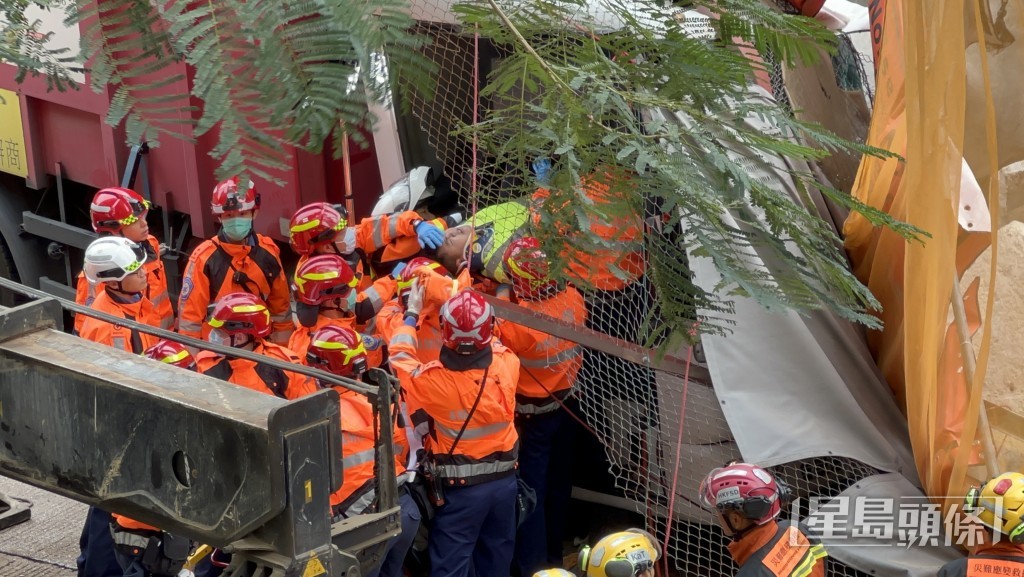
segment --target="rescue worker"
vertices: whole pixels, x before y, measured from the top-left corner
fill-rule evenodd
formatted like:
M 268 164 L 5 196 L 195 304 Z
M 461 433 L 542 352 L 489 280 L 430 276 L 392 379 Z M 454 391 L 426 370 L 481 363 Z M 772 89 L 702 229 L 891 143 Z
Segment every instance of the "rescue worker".
M 375 324 L 376 332 L 385 342 L 389 342 L 397 329 L 403 325 L 412 286 L 415 281 L 424 292 L 424 301 L 419 312 L 419 324 L 417 329 L 418 357 L 423 363 L 438 360 L 442 347 L 442 341 L 438 314 L 442 304 L 457 292 L 459 286 L 439 263 L 425 257 L 418 257 L 409 261 L 397 276 L 397 296 L 387 303 L 377 315 Z
M 378 436 L 374 426 L 373 408 L 365 396 L 340 386 L 334 386 L 340 397 L 342 444 L 343 485 L 330 496 L 332 522 L 338 522 L 369 511 L 376 497 L 375 466 L 375 440 Z M 359 380 L 368 368 L 367 358 L 362 336 L 345 326 L 327 325 L 317 330 L 314 334 L 305 357 L 307 365 L 344 377 Z M 407 475 L 401 459 L 401 447 L 395 447 L 395 468 L 398 478 L 401 515 L 401 534 L 389 541 L 381 562 L 365 574 L 369 577 L 402 577 L 404 559 L 412 544 L 420 525 L 420 511 L 406 488 Z
M 640 529 L 632 528 L 605 536 L 592 547 L 584 546 L 579 553 L 578 566 L 582 572 L 582 577 L 655 577 L 654 566 L 662 554 L 655 538 L 647 532 Z
M 415 238 L 420 248 L 434 250 L 444 241 L 444 233 L 440 227 L 444 221 L 425 221 L 415 211 L 405 211 L 400 213 L 363 219 L 356 225 L 350 227 L 347 210 L 343 207 L 320 202 L 307 205 L 298 209 L 290 221 L 290 242 L 296 253 L 305 257 L 315 254 L 334 252 L 344 257 L 357 273 L 361 272 L 366 279 L 359 289 L 366 290 L 374 272 L 370 265 L 372 257 L 397 240 L 403 238 Z M 402 258 L 413 257 L 417 251 L 414 246 L 411 253 L 398 255 Z M 392 257 L 388 260 L 398 260 Z
M 521 364 L 516 396 L 516 424 L 520 440 L 519 475 L 536 493 L 537 507 L 520 525 L 517 533 L 515 562 L 521 575 L 529 575 L 547 565 L 561 561 L 562 533 L 571 493 L 572 436 L 575 430 L 568 421 L 569 416 L 562 406 L 569 398 L 582 362 L 582 350 L 577 344 L 503 319 L 498 324 L 501 342 L 518 356 Z M 582 326 L 587 318 L 584 298 L 575 288 L 561 284 L 551 278 L 547 257 L 540 249 L 540 242 L 535 237 L 521 237 L 510 244 L 504 254 L 504 270 L 519 305 L 530 311 Z M 509 301 L 509 284 L 502 284 L 497 291 L 498 297 Z
M 789 489 L 761 467 L 744 463 L 732 463 L 710 472 L 700 485 L 699 496 L 703 504 L 717 512 L 719 524 L 731 541 L 728 545 L 729 552 L 739 568 L 737 577 L 823 577 L 825 573 L 825 558 L 827 554 L 823 546 L 810 537 L 800 526 L 778 520 L 784 502 L 790 499 Z
M 266 340 L 272 330 L 271 315 L 266 305 L 252 294 L 241 292 L 224 294 L 217 302 L 209 319 L 209 342 L 250 351 L 283 361 L 300 364 L 301 360 L 295 353 L 284 347 Z M 199 372 L 257 391 L 291 400 L 316 392 L 316 385 L 309 377 L 245 359 L 226 356 L 204 350 L 197 355 L 196 360 Z
M 128 188 L 112 187 L 99 190 L 93 197 L 90 207 L 90 214 L 93 229 L 97 234 L 124 237 L 140 245 L 146 253 L 145 267 L 147 278 L 145 294 L 152 303 L 160 319 L 160 328 L 172 329 L 174 325 L 174 314 L 168 295 L 165 269 L 160 257 L 160 245 L 158 240 L 150 234 L 146 218 L 151 205 L 138 193 Z M 95 286 L 87 280 L 83 271 L 76 282 L 76 303 L 90 306 L 95 298 Z M 75 334 L 79 334 L 86 315 L 76 315 L 74 326 Z
M 160 340 L 155 344 L 148 348 L 144 352 L 144 356 L 154 360 L 188 370 L 196 370 L 196 364 L 195 359 L 184 345 L 174 341 L 166 340 Z
M 124 237 L 102 237 L 91 242 L 85 253 L 84 273 L 91 284 L 96 285 L 96 295 L 91 307 L 95 310 L 155 327 L 161 326 L 161 319 L 153 304 L 146 296 L 147 271 L 144 267 L 147 257 L 142 247 Z M 82 338 L 123 350 L 140 354 L 157 342 L 158 338 L 121 325 L 82 315 L 84 317 L 80 332 Z
M 337 254 L 323 254 L 313 256 L 302 263 L 294 275 L 292 287 L 296 304 L 297 325 L 289 340 L 288 347 L 301 358 L 305 356 L 312 334 L 320 328 L 330 325 L 344 326 L 357 331 L 377 314 L 376 302 L 357 294 L 357 281 L 351 267 Z M 367 335 L 365 341 L 370 367 L 379 367 L 383 360 L 382 340 Z
M 241 188 L 236 177 L 219 183 L 214 190 L 210 208 L 222 227 L 216 236 L 201 243 L 192 253 L 186 266 L 179 301 L 179 333 L 193 337 L 205 339 L 207 330 L 204 326 L 209 306 L 228 293 L 243 291 L 256 296 L 265 303 L 271 315 L 272 327 L 269 340 L 281 344 L 286 343 L 293 327 L 290 315 L 290 298 L 288 281 L 281 262 L 277 245 L 269 238 L 254 232 L 253 221 L 260 204 L 260 197 L 251 181 L 246 188 Z
M 160 326 L 160 318 L 154 306 L 145 295 L 147 278 L 145 266 L 147 256 L 143 248 L 125 237 L 108 236 L 95 239 L 86 249 L 83 270 L 87 280 L 96 287 L 95 297 L 90 306 L 95 310 L 153 326 Z M 110 513 L 90 506 L 80 539 L 80 555 L 76 561 L 80 577 L 107 577 L 125 572 L 115 556 L 115 544 L 111 537 L 110 524 L 112 520 Z M 77 315 L 82 321 L 80 337 L 139 355 L 159 340 L 154 337 L 121 325 L 116 325 L 85 315 Z
M 432 577 L 479 575 L 509 576 L 514 546 L 516 519 L 518 436 L 514 428 L 515 390 L 520 363 L 514 354 L 491 337 L 494 321 L 490 305 L 476 292 L 462 291 L 445 302 L 440 313 L 443 344 L 438 361 L 423 363 L 418 357 L 416 327 L 423 304 L 423 290 L 416 282 L 411 290 L 404 324 L 397 329 L 389 344 L 391 366 L 401 378 L 412 420 L 418 430 L 426 431 L 429 452 L 420 467 L 436 509 L 428 547 Z
M 965 508 L 985 529 L 980 532 L 981 542 L 973 546 L 968 557 L 950 561 L 937 572 L 938 577 L 981 577 L 1009 575 L 1024 573 L 1024 503 L 1024 475 L 1017 472 L 1008 472 L 997 476 L 979 487 L 971 487 L 965 501 Z

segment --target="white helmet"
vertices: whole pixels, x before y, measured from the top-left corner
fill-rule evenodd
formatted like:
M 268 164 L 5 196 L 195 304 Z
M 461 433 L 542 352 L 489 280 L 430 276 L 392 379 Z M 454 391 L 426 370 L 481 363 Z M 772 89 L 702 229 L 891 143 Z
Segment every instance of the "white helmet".
M 103 237 L 93 241 L 87 248 L 85 252 L 84 273 L 89 281 L 95 283 L 117 282 L 122 280 L 137 270 L 146 262 L 147 256 L 142 247 L 126 238 L 122 237 Z
M 422 201 L 432 197 L 434 193 L 434 177 L 431 167 L 422 166 L 413 169 L 399 180 L 391 185 L 382 193 L 371 214 L 372 217 L 394 214 L 405 211 L 415 210 L 418 204 Z

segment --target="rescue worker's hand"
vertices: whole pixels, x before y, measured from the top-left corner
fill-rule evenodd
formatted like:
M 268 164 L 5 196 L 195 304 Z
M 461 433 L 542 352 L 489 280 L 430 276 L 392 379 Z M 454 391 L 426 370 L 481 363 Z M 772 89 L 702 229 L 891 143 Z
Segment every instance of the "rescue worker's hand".
M 410 292 L 406 309 L 406 313 L 418 316 L 422 310 L 424 298 L 424 286 L 421 279 L 418 277 L 414 279 L 410 288 Z
M 443 231 L 435 225 L 426 221 L 422 221 L 415 225 L 415 230 L 419 244 L 423 248 L 435 249 L 441 246 L 445 239 Z
M 542 186 L 546 186 L 549 182 L 549 178 L 552 164 L 550 159 L 543 157 L 535 159 L 532 163 L 531 167 L 536 177 L 537 182 Z

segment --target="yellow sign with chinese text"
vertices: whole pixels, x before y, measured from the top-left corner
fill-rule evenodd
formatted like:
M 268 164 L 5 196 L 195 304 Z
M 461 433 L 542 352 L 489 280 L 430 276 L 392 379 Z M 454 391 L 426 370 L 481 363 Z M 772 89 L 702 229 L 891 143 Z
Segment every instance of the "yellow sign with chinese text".
M 0 171 L 27 178 L 28 172 L 27 153 L 25 144 L 21 110 L 18 95 L 12 91 L 0 89 L 0 132 Z

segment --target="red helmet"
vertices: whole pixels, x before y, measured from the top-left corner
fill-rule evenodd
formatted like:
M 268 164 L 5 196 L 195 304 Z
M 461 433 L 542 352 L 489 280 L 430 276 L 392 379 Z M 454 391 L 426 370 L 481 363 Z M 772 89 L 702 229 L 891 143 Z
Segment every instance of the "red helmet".
M 722 512 L 733 510 L 760 525 L 777 518 L 781 512 L 782 501 L 789 498 L 789 490 L 766 470 L 758 466 L 745 463 L 734 463 L 710 472 L 701 484 L 699 490 L 700 499 L 707 506 Z
M 228 335 L 250 335 L 254 337 L 263 338 L 269 335 L 272 331 L 271 316 L 267 307 L 259 297 L 246 292 L 233 292 L 225 295 L 219 299 L 215 305 L 208 321 L 210 326 Z
M 152 205 L 140 195 L 131 189 L 118 187 L 110 187 L 97 191 L 90 206 L 92 225 L 95 232 L 100 233 L 118 234 L 123 228 L 143 218 Z
M 333 243 L 338 233 L 347 227 L 347 209 L 341 207 L 321 202 L 306 205 L 298 209 L 291 219 L 289 227 L 290 243 L 295 252 L 301 255 L 310 255 L 318 247 L 327 246 Z
M 161 340 L 144 351 L 144 356 L 148 358 L 189 370 L 195 370 L 196 364 L 194 357 L 191 354 L 183 345 L 174 341 L 166 340 Z
M 470 354 L 483 349 L 491 342 L 493 325 L 493 315 L 491 307 L 479 293 L 467 289 L 452 297 L 442 305 L 440 313 L 440 326 L 443 345 L 461 354 Z
M 367 356 L 362 337 L 357 333 L 349 328 L 335 325 L 327 325 L 318 330 L 312 335 L 306 358 L 307 365 L 325 370 L 339 376 L 357 378 L 367 370 Z
M 321 305 L 334 299 L 348 297 L 357 286 L 358 282 L 351 268 L 343 258 L 335 254 L 324 254 L 312 257 L 302 264 L 295 273 L 292 287 L 296 300 L 296 312 L 301 325 L 308 327 L 315 326 Z
M 543 298 L 552 294 L 556 291 L 558 286 L 555 280 L 550 279 L 550 268 L 546 255 L 540 250 L 540 242 L 534 237 L 523 237 L 510 243 L 504 254 L 503 265 L 506 275 L 511 279 L 513 287 L 520 296 L 529 299 Z
M 404 309 L 407 305 L 410 291 L 413 282 L 417 277 L 416 273 L 418 269 L 424 267 L 428 268 L 446 276 L 450 276 L 447 270 L 438 262 L 425 257 L 417 257 L 410 260 L 407 264 L 400 272 L 397 279 L 397 286 L 396 295 Z
M 250 180 L 247 187 L 243 189 L 239 187 L 239 178 L 236 176 L 218 183 L 214 189 L 211 204 L 213 215 L 223 215 L 229 213 L 242 212 L 257 209 L 260 205 L 260 196 L 257 192 L 254 183 Z

